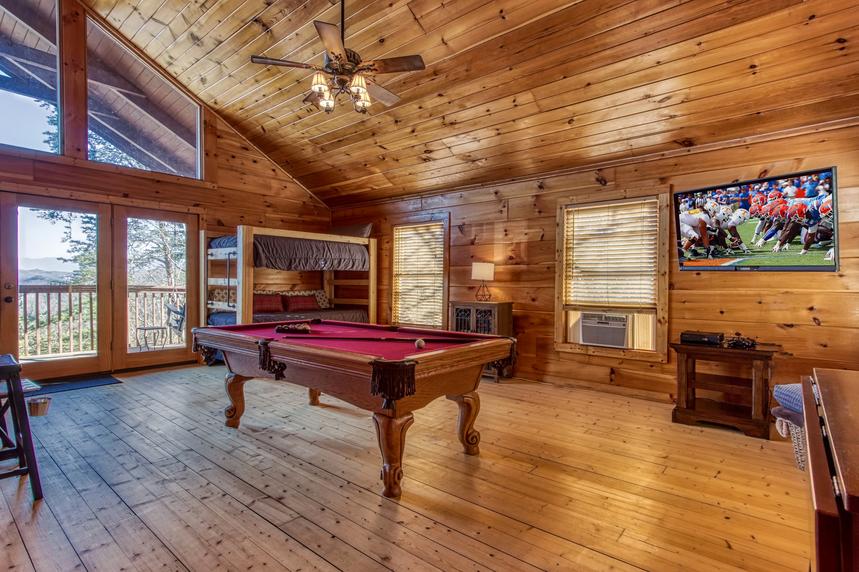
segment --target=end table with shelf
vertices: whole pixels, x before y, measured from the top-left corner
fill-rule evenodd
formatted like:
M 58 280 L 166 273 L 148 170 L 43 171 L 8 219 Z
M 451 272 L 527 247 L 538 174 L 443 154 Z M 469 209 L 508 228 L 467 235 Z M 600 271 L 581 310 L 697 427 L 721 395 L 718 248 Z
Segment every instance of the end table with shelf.
M 760 344 L 751 349 L 744 349 L 698 344 L 671 343 L 671 347 L 677 352 L 677 403 L 672 414 L 673 422 L 693 425 L 702 422 L 731 426 L 750 436 L 769 439 L 769 403 L 774 355 L 782 350 L 780 346 L 772 344 Z M 699 373 L 697 369 L 697 361 L 719 362 L 751 366 L 751 377 L 733 376 Z M 731 403 L 699 397 L 696 393 L 699 389 L 717 391 L 739 396 L 741 403 Z

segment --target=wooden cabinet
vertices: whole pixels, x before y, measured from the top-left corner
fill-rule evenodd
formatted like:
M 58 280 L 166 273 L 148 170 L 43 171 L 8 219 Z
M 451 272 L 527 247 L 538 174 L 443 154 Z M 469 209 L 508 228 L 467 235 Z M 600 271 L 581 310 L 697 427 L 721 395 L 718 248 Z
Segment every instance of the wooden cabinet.
M 760 344 L 752 349 L 743 349 L 704 345 L 672 343 L 671 347 L 677 352 L 677 404 L 673 411 L 672 420 L 677 423 L 692 424 L 703 422 L 732 426 L 751 436 L 769 439 L 769 390 L 773 367 L 773 356 L 781 349 L 778 345 Z M 697 369 L 697 361 L 707 361 L 750 366 L 751 377 L 730 376 L 700 373 Z M 741 396 L 741 403 L 728 403 L 700 397 L 696 392 L 701 389 Z
M 513 337 L 512 302 L 450 301 L 449 306 L 449 319 L 448 326 L 451 330 L 456 331 Z M 512 358 L 487 365 L 485 373 L 495 378 L 512 376 Z

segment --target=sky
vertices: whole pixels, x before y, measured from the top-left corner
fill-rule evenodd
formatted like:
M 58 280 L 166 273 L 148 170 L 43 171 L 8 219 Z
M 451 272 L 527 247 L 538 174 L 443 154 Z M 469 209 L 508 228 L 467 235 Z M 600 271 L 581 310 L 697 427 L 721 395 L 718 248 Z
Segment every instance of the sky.
M 48 111 L 40 106 L 37 100 L 0 90 L 0 143 L 36 150 L 51 151 L 45 142 L 43 132 L 49 129 L 48 122 Z M 63 270 L 75 270 L 75 265 L 57 261 L 49 267 L 45 262 L 36 259 L 66 257 L 68 253 L 63 240 L 63 229 L 61 225 L 51 223 L 38 218 L 34 209 L 19 208 L 19 264 L 22 269 Z M 79 233 L 79 224 L 72 228 L 77 228 Z
M 67 245 L 63 241 L 63 224 L 54 224 L 38 218 L 36 209 L 19 207 L 18 214 L 18 238 L 19 270 L 37 269 L 46 270 L 75 270 L 77 266 L 73 264 L 57 262 L 47 262 L 40 259 L 49 258 L 68 257 Z M 72 225 L 73 239 L 83 239 L 83 234 L 80 229 L 80 224 L 78 220 Z
M 37 150 L 50 151 L 49 147 L 44 143 L 43 131 L 48 130 L 48 111 L 42 108 L 36 100 L 15 94 L 0 90 L 0 143 Z

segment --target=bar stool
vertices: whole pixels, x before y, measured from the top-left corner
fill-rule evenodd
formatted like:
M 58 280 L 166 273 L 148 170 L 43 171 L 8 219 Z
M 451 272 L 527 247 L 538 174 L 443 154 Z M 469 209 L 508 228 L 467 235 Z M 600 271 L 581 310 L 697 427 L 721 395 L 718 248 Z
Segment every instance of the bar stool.
M 22 368 L 10 354 L 0 355 L 0 448 L 0 461 L 18 457 L 18 468 L 0 473 L 0 479 L 10 477 L 28 475 L 34 500 L 38 500 L 43 498 L 38 468 L 20 374 Z M 12 432 L 7 432 L 5 415 L 7 411 L 11 411 Z

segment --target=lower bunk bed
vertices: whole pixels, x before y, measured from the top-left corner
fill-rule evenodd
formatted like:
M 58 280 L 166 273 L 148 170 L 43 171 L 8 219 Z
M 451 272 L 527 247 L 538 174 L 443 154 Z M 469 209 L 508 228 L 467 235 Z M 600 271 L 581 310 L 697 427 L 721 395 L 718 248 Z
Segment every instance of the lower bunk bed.
M 254 313 L 253 318 L 254 323 L 275 322 L 280 322 L 294 320 L 309 320 L 317 318 L 328 320 L 332 320 L 352 322 L 369 323 L 368 310 L 361 308 L 349 308 L 343 309 L 325 308 L 327 309 L 312 310 L 297 312 Z M 220 311 L 210 313 L 207 319 L 207 326 L 218 326 L 233 325 L 237 323 L 236 311 Z M 223 363 L 223 354 L 218 350 L 211 358 L 206 359 L 206 364 L 211 366 Z
M 367 309 L 359 308 L 357 309 L 324 309 L 299 312 L 255 313 L 253 317 L 253 323 L 276 322 L 295 320 L 308 320 L 318 318 L 329 320 L 369 323 Z M 210 313 L 207 322 L 211 326 L 236 325 L 236 312 L 219 311 Z

